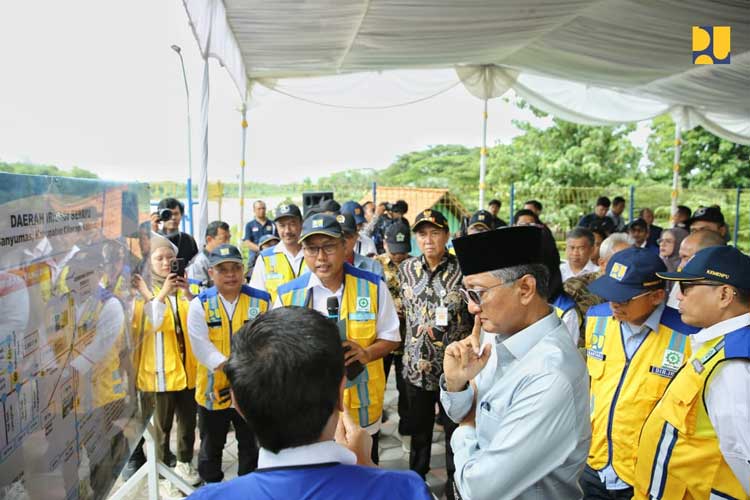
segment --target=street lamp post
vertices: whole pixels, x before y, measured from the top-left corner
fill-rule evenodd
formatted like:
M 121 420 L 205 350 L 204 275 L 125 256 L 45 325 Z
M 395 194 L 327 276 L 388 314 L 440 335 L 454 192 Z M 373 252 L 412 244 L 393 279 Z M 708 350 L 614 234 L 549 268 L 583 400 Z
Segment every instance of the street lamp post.
M 188 213 L 190 234 L 193 235 L 193 212 L 192 189 L 192 158 L 191 135 L 191 127 L 190 106 L 189 89 L 187 81 L 184 61 L 181 52 L 181 47 L 173 44 L 171 47 L 177 54 L 179 56 L 183 77 L 186 95 L 187 123 L 188 162 L 187 195 Z

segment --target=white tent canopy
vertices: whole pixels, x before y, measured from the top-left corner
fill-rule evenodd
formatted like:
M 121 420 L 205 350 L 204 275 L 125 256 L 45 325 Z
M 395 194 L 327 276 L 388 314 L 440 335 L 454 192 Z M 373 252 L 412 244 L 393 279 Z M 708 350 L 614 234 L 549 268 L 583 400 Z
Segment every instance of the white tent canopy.
M 750 6 L 746 1 L 664 0 L 645 2 L 641 0 L 305 0 L 182 0 L 203 58 L 215 57 L 227 69 L 243 101 L 252 82 L 266 83 L 278 79 L 397 69 L 456 68 L 458 77 L 472 94 L 483 99 L 500 96 L 510 88 L 541 110 L 574 122 L 599 125 L 645 120 L 669 111 L 679 118 L 682 130 L 701 125 L 716 135 L 737 143 L 750 144 Z M 692 61 L 692 26 L 731 26 L 731 65 L 694 65 Z

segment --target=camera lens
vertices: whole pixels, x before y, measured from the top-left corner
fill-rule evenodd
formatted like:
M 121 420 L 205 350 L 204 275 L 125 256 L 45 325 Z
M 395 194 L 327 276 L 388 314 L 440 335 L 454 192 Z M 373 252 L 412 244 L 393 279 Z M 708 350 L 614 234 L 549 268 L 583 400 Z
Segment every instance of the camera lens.
M 166 209 L 162 209 L 159 213 L 159 219 L 164 222 L 169 221 L 172 217 L 172 210 L 165 208 Z

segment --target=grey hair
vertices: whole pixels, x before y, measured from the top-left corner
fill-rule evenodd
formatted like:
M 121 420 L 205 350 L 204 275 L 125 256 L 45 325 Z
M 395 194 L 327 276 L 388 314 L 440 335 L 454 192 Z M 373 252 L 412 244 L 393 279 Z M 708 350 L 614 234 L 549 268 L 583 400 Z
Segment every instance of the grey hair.
M 528 274 L 534 277 L 536 282 L 536 293 L 546 300 L 549 298 L 550 291 L 549 287 L 550 275 L 548 268 L 543 264 L 523 264 L 515 266 L 489 271 L 492 276 L 500 280 L 505 284 L 509 284 Z
M 601 242 L 599 253 L 600 259 L 609 260 L 615 252 L 614 253 L 614 248 L 620 244 L 631 246 L 634 244 L 634 240 L 628 233 L 613 233 Z

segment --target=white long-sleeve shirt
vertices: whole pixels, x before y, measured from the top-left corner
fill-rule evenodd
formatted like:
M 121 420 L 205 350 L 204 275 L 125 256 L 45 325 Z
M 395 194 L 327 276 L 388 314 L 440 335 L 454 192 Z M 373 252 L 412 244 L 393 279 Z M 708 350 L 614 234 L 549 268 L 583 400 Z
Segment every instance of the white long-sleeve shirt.
M 718 365 L 705 392 L 705 402 L 709 418 L 717 434 L 720 450 L 724 458 L 742 485 L 746 494 L 750 495 L 750 362 L 744 359 L 733 359 L 722 362 Z M 692 336 L 693 352 L 697 351 L 704 343 L 750 324 L 750 312 L 721 322 L 704 329 Z
M 198 362 L 205 366 L 211 373 L 221 364 L 225 362 L 228 358 L 218 350 L 216 346 L 212 343 L 209 337 L 209 332 L 204 307 L 199 297 L 195 297 L 190 303 L 187 322 L 189 338 L 190 338 L 192 350 Z M 239 299 L 239 295 L 232 301 L 227 300 L 219 292 L 218 296 L 230 321 L 233 317 L 237 303 Z
M 512 336 L 485 334 L 484 342 L 493 344 L 493 351 L 488 363 L 475 379 L 477 389 L 475 426 L 463 425 L 454 432 L 451 442 L 456 470 L 454 480 L 462 496 L 474 500 L 518 499 L 525 500 L 546 500 L 551 498 L 580 499 L 582 494 L 578 481 L 588 455 L 591 438 L 588 383 L 586 368 L 565 326 L 554 312 Z M 470 386 L 464 391 L 452 393 L 445 390 L 444 375 L 441 381 L 441 401 L 449 417 L 459 423 L 470 410 L 475 390 Z

